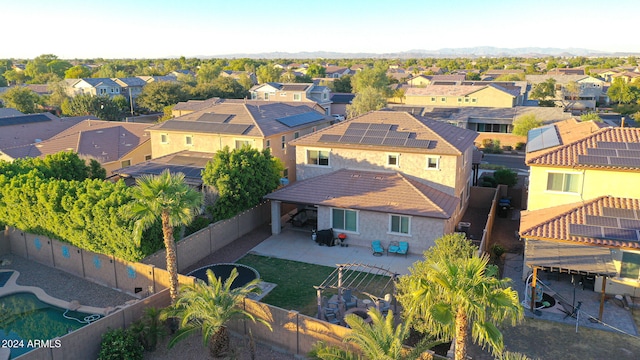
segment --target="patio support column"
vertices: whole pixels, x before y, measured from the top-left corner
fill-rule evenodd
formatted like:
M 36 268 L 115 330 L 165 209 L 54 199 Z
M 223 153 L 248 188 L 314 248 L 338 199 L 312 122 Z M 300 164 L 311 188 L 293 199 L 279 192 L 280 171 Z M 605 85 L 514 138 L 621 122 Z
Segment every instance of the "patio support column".
M 535 315 L 535 308 L 536 292 L 537 272 L 537 267 L 533 266 L 533 272 L 531 284 L 531 310 Z M 525 289 L 526 292 L 529 289 Z
M 318 319 L 322 319 L 323 312 L 322 305 L 322 290 L 320 287 L 316 287 L 317 296 L 317 300 L 318 312 L 317 317 Z
M 272 200 L 271 203 L 271 223 L 272 235 L 276 235 L 281 233 L 281 201 Z
M 602 280 L 601 297 L 600 303 L 598 320 L 602 321 L 603 319 L 603 312 L 605 297 L 605 293 L 607 276 L 605 275 L 604 275 Z
M 338 272 L 338 299 L 339 307 L 342 312 L 343 306 L 343 267 L 339 265 Z

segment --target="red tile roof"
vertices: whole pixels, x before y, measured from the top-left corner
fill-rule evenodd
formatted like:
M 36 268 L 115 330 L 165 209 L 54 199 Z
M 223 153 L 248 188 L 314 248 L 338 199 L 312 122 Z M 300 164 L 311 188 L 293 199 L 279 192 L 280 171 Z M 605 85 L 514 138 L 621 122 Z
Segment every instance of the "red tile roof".
M 378 172 L 342 169 L 331 173 L 296 182 L 265 196 L 265 198 L 287 202 L 312 204 L 326 206 L 417 216 L 444 219 L 450 218 L 456 209 L 459 199 L 430 187 L 396 172 Z
M 570 224 L 586 225 L 586 215 L 604 216 L 604 208 L 622 209 L 640 211 L 640 199 L 623 198 L 604 196 L 581 203 L 576 203 L 522 213 L 521 229 L 524 229 L 520 233 L 521 237 L 529 239 L 568 242 L 579 244 L 640 250 L 640 241 L 626 241 L 601 237 L 597 238 L 586 237 L 570 235 Z
M 598 142 L 609 142 L 624 143 L 622 142 L 636 143 L 640 143 L 640 128 L 632 128 L 610 127 L 608 128 L 603 128 L 594 133 L 574 142 L 555 148 L 549 152 L 545 152 L 537 156 L 532 157 L 527 160 L 527 165 L 531 166 L 535 166 L 539 165 L 544 166 L 567 167 L 578 168 L 601 169 L 622 169 L 626 168 L 625 166 L 603 165 L 587 165 L 578 163 L 578 159 L 579 155 L 587 155 L 587 148 L 596 148 Z

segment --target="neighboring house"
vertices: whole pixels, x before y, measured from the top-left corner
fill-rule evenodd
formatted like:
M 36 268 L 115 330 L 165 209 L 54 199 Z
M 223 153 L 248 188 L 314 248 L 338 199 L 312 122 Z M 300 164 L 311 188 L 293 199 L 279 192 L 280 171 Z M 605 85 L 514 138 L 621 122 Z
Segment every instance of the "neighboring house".
M 640 79 L 640 73 L 636 72 L 621 72 L 623 73 L 618 73 L 611 75 L 611 79 L 612 83 L 615 79 L 621 79 L 627 84 L 628 84 L 637 79 Z
M 521 76 L 525 74 L 525 71 L 521 69 L 489 69 L 483 74 L 482 79 L 486 81 L 492 81 L 501 76 L 512 75 L 517 75 Z
M 330 78 L 340 78 L 343 76 L 348 75 L 352 75 L 354 72 L 347 67 L 335 66 L 326 66 L 325 69 L 325 77 Z
M 465 75 L 418 75 L 408 80 L 407 79 L 407 84 L 412 87 L 424 87 L 430 85 L 436 81 L 459 82 L 465 81 Z
M 560 138 L 555 136 L 558 132 L 555 127 L 538 136 L 545 140 L 542 145 L 533 147 L 529 143 L 526 163 L 530 168 L 530 183 L 528 191 L 528 210 L 535 210 L 555 205 L 560 205 L 574 203 L 604 195 L 640 198 L 640 187 L 635 186 L 640 180 L 640 147 L 636 146 L 640 141 L 640 128 L 605 127 L 597 129 L 601 124 L 585 125 L 586 131 L 596 130 L 573 142 L 560 145 Z M 535 135 L 537 131 L 531 130 L 529 137 Z
M 557 68 L 547 71 L 547 75 L 585 75 L 585 72 L 583 68 Z
M 220 98 L 215 97 L 210 99 L 202 100 L 189 100 L 185 102 L 180 102 L 172 108 L 172 117 L 180 117 L 184 115 L 189 114 L 193 112 L 203 110 L 213 106 L 220 101 Z
M 254 86 L 250 90 L 251 100 L 278 101 L 283 101 L 294 102 L 298 101 L 303 102 L 315 102 L 325 109 L 325 114 L 330 115 L 331 97 L 331 92 L 329 88 L 325 86 L 319 86 L 312 83 L 274 83 L 270 82 Z
M 44 96 L 51 95 L 52 92 L 49 89 L 49 85 L 47 84 L 27 84 L 23 86 L 31 90 L 37 94 L 41 96 Z
M 584 110 L 595 109 L 598 104 L 607 105 L 609 102 L 605 87 L 606 85 L 605 81 L 586 75 L 527 75 L 526 80 L 530 83 L 532 88 L 538 84 L 546 81 L 551 78 L 556 81 L 556 99 L 559 99 L 558 104 L 570 110 Z M 579 93 L 574 95 L 569 90 L 568 84 L 575 82 L 578 86 Z
M 309 102 L 276 102 L 220 99 L 209 107 L 164 122 L 149 128 L 152 141 L 153 159 L 184 150 L 200 152 L 214 153 L 226 146 L 233 149 L 248 145 L 259 150 L 270 149 L 273 156 L 282 160 L 285 170 L 283 177 L 295 182 L 295 151 L 287 145 L 289 141 L 332 124 L 332 118 L 315 109 L 321 109 L 317 104 Z
M 332 228 L 337 232 L 346 232 L 350 243 L 367 247 L 372 240 L 381 239 L 386 248 L 389 241 L 408 241 L 410 252 L 421 253 L 432 246 L 438 237 L 453 232 L 468 204 L 472 173 L 474 132 L 406 113 L 390 111 L 375 111 L 334 125 L 299 138 L 289 143 L 296 148 L 296 174 L 298 181 L 265 196 L 272 201 L 272 232 L 280 233 L 279 215 L 282 202 L 317 208 L 318 229 Z
M 216 154 L 190 151 L 181 151 L 176 153 L 171 154 L 158 158 L 149 160 L 123 168 L 116 169 L 111 172 L 115 175 L 114 180 L 123 179 L 128 186 L 134 186 L 136 180 L 142 176 L 159 175 L 167 169 L 172 173 L 181 173 L 185 175 L 185 182 L 190 185 L 197 188 L 202 188 L 203 183 L 201 175 L 207 164 L 212 158 Z
M 252 84 L 255 85 L 258 83 L 257 78 L 255 74 L 251 72 L 243 71 L 223 70 L 220 74 L 220 76 L 225 77 L 230 77 L 236 80 L 240 80 L 243 76 L 247 76 L 251 81 Z
M 335 114 L 346 115 L 346 107 L 351 104 L 356 94 L 352 93 L 332 93 L 330 98 L 331 102 L 331 114 Z
M 72 97 L 82 94 L 86 94 L 94 96 L 106 96 L 113 97 L 121 94 L 121 86 L 111 79 L 107 78 L 83 78 L 81 79 L 65 79 L 64 81 L 67 85 L 67 94 Z
M 612 82 L 612 76 L 621 72 L 614 69 L 593 69 L 588 73 L 593 76 L 597 78 L 599 78 L 605 81 L 606 82 Z
M 112 80 L 116 83 L 121 87 L 121 94 L 130 100 L 135 99 L 140 95 L 144 87 L 147 83 L 143 80 L 137 77 L 130 77 L 128 78 L 113 78 Z
M 525 262 L 529 266 L 547 270 L 576 273 L 595 278 L 595 289 L 614 294 L 634 294 L 640 285 L 640 189 L 636 186 L 640 181 L 640 128 L 604 127 L 599 123 L 568 121 L 553 128 L 548 127 L 530 130 L 526 164 L 530 166 L 528 210 L 522 214 L 520 236 L 526 240 Z
M 173 75 L 167 75 L 163 76 L 136 76 L 141 79 L 147 83 L 156 82 L 177 82 L 177 77 Z
M 18 147 L 40 142 L 48 139 L 88 118 L 96 118 L 92 116 L 88 116 L 65 118 L 59 118 L 49 112 L 34 114 L 22 114 L 18 110 L 7 108 L 0 108 L 0 152 L 7 148 Z M 2 155 L 2 159 L 11 160 Z
M 118 168 L 124 167 L 144 161 L 151 158 L 151 145 L 146 130 L 151 124 L 145 124 L 92 120 L 85 120 L 45 140 L 25 145 L 1 149 L 2 159 L 10 161 L 18 158 L 33 157 L 43 157 L 63 151 L 72 151 L 78 154 L 80 158 L 97 160 L 108 173 Z
M 437 106 L 446 107 L 500 107 L 507 108 L 522 105 L 524 98 L 521 94 L 520 88 L 508 88 L 495 84 L 490 84 L 454 85 L 432 85 L 421 88 L 410 87 L 405 89 L 405 93 L 404 104 L 411 105 Z

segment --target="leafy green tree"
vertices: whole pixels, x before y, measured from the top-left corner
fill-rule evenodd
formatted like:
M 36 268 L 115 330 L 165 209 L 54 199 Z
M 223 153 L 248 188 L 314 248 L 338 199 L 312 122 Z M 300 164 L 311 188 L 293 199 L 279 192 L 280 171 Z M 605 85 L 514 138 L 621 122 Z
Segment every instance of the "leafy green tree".
M 203 183 L 213 187 L 219 192 L 219 197 L 214 206 L 213 211 L 214 219 L 219 220 L 229 218 L 260 203 L 265 195 L 276 189 L 279 185 L 283 166 L 279 159 L 273 157 L 268 149 L 260 151 L 247 145 L 239 149 L 230 150 L 228 146 L 217 152 L 212 160 L 208 162 L 202 174 Z
M 387 92 L 389 91 L 388 86 L 390 82 L 386 74 L 386 69 L 380 66 L 372 68 L 366 68 L 354 75 L 351 79 L 352 91 L 356 93 L 361 92 L 370 87 L 375 89 L 388 96 Z
M 352 92 L 351 81 L 352 76 L 350 75 L 346 75 L 336 79 L 330 83 L 330 87 L 333 92 L 338 93 L 350 93 Z
M 518 176 L 516 172 L 510 169 L 504 168 L 506 169 L 499 169 L 494 172 L 493 177 L 497 184 L 507 185 L 508 187 L 512 187 L 516 185 L 518 181 Z
M 356 95 L 351 104 L 347 105 L 346 110 L 348 117 L 351 118 L 364 114 L 368 112 L 383 109 L 387 104 L 387 99 L 381 91 L 372 87 L 368 87 L 363 89 Z
M 185 89 L 184 85 L 173 82 L 153 82 L 144 86 L 143 90 L 136 100 L 139 106 L 156 112 L 161 112 L 165 106 L 174 105 L 180 102 L 188 100 L 189 96 L 189 92 Z
M 81 94 L 75 96 L 69 100 L 64 100 L 61 107 L 64 114 L 71 116 L 76 116 L 93 115 L 102 120 L 120 120 L 122 117 L 122 111 L 117 103 L 112 100 L 109 96 L 93 96 L 89 94 Z
M 581 121 L 586 121 L 603 122 L 602 118 L 596 113 L 594 112 L 590 112 L 586 114 L 580 116 Z
M 281 70 L 277 68 L 271 64 L 267 65 L 263 65 L 259 67 L 256 71 L 256 75 L 259 83 L 276 82 L 280 81 Z
M 56 76 L 60 78 L 64 78 L 66 71 L 72 67 L 72 64 L 67 61 L 62 60 L 58 59 L 53 59 L 55 60 L 50 61 L 47 65 L 48 72 L 55 74 Z
M 5 106 L 10 108 L 14 108 L 26 114 L 35 113 L 39 104 L 42 103 L 42 99 L 39 95 L 28 88 L 19 86 L 15 86 L 0 94 L 0 99 L 3 101 Z
M 245 73 L 241 73 L 243 74 L 240 74 L 238 80 L 237 80 L 240 85 L 247 91 L 254 85 L 253 82 L 250 77 L 249 74 Z
M 608 89 L 607 94 L 611 100 L 615 102 L 627 104 L 633 102 L 638 99 L 637 89 L 633 89 L 636 87 L 628 85 L 622 78 L 616 78 Z
M 37 57 L 32 60 L 27 62 L 26 66 L 24 71 L 25 75 L 31 78 L 35 78 L 43 74 L 51 72 L 48 66 L 51 62 L 58 59 L 57 55 L 49 54 L 44 54 Z
M 505 74 L 497 77 L 494 81 L 523 81 L 525 80 L 525 76 L 524 72 L 519 74 Z
M 202 64 L 197 72 L 197 82 L 200 84 L 205 83 L 209 83 L 213 82 L 217 78 L 218 78 L 220 74 L 223 69 L 221 65 L 217 64 L 209 63 Z
M 306 75 L 307 75 L 312 78 L 324 78 L 326 75 L 326 68 L 318 64 L 312 64 L 307 68 Z
M 192 89 L 192 98 L 197 99 L 207 99 L 217 97 L 228 99 L 241 99 L 248 96 L 247 90 L 236 80 L 230 77 L 218 77 L 211 82 L 199 84 Z
M 48 89 L 51 94 L 46 98 L 46 102 L 48 105 L 61 110 L 62 104 L 65 100 L 70 100 L 70 96 L 67 94 L 65 84 L 62 82 L 52 83 L 48 84 Z
M 26 74 L 23 72 L 12 69 L 5 72 L 4 72 L 3 76 L 10 85 L 18 85 L 23 84 L 26 82 L 27 78 Z
M 556 94 L 555 85 L 557 80 L 550 78 L 545 81 L 534 85 L 530 94 L 531 99 L 538 99 L 542 101 L 547 101 L 547 99 L 551 99 L 555 98 Z
M 542 126 L 543 122 L 536 117 L 534 113 L 525 114 L 520 116 L 513 121 L 513 127 L 512 134 L 520 136 L 527 136 L 529 130 Z
M 509 319 L 514 326 L 523 318 L 524 311 L 519 302 L 518 293 L 510 287 L 511 279 L 499 279 L 493 276 L 496 271 L 488 271 L 489 255 L 477 256 L 477 248 L 473 247 L 463 234 L 450 234 L 436 240 L 435 246 L 425 252 L 425 260 L 414 263 L 410 275 L 401 276 L 398 286 L 398 299 L 406 313 L 405 318 L 412 319 L 415 329 L 446 339 L 455 339 L 455 360 L 467 359 L 467 347 L 470 337 L 478 344 L 484 346 L 489 345 L 495 355 L 502 353 L 504 346 L 502 334 L 495 324 L 500 324 Z M 463 249 L 462 253 L 454 252 L 454 249 Z
M 135 221 L 133 233 L 135 243 L 139 244 L 142 237 L 142 232 L 150 227 L 159 220 L 161 221 L 166 254 L 167 271 L 170 277 L 170 293 L 172 304 L 176 302 L 178 295 L 178 275 L 176 251 L 174 236 L 174 227 L 187 225 L 200 213 L 203 200 L 202 194 L 185 183 L 183 173 L 171 174 L 168 170 L 164 170 L 159 176 L 146 176 L 136 179 L 136 187 L 132 187 L 132 196 L 134 200 L 126 206 L 125 211 L 130 214 Z
M 64 72 L 64 78 L 67 79 L 75 79 L 86 78 L 91 77 L 91 71 L 88 67 L 80 65 L 76 65 L 68 69 Z
M 257 286 L 261 280 L 255 279 L 241 287 L 232 288 L 232 284 L 238 275 L 237 269 L 234 268 L 228 278 L 223 282 L 221 278 L 216 278 L 212 270 L 207 270 L 207 283 L 200 281 L 184 286 L 180 289 L 180 296 L 173 306 L 166 311 L 168 316 L 180 318 L 180 328 L 168 344 L 170 348 L 180 341 L 195 333 L 202 333 L 204 346 L 208 345 L 211 357 L 216 358 L 227 354 L 230 347 L 229 335 L 225 324 L 232 319 L 248 319 L 254 322 L 259 322 L 272 329 L 270 324 L 264 320 L 255 317 L 241 306 L 245 298 L 251 293 L 260 293 L 261 289 Z

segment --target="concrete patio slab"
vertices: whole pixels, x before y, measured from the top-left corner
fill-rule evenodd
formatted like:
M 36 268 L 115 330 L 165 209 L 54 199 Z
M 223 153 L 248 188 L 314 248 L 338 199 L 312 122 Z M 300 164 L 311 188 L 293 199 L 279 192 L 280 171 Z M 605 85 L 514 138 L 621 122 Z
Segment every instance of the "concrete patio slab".
M 258 255 L 333 267 L 338 264 L 357 263 L 381 267 L 400 275 L 408 274 L 410 266 L 415 262 L 423 259 L 422 254 L 409 253 L 405 256 L 392 254 L 379 256 L 374 256 L 370 247 L 350 246 L 346 247 L 336 246 L 331 247 L 320 246 L 311 239 L 311 232 L 299 231 L 294 228 L 286 228 L 279 234 L 273 235 L 252 249 L 250 253 Z M 387 244 L 382 244 L 386 248 Z

